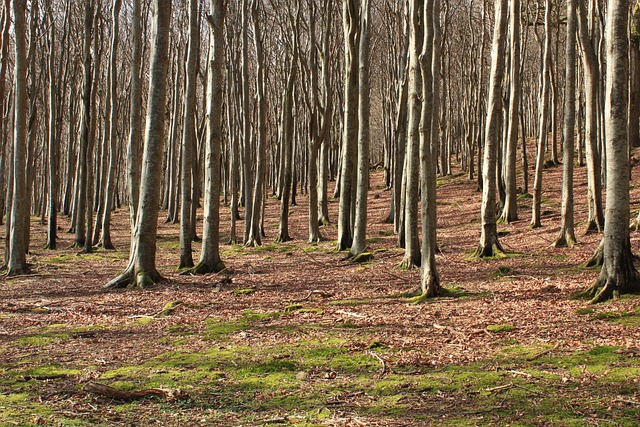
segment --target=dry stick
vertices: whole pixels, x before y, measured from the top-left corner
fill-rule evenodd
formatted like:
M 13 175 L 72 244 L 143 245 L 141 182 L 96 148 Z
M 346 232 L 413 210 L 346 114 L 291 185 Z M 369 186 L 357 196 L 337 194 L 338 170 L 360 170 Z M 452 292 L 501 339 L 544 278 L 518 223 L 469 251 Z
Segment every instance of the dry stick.
M 545 355 L 550 353 L 555 350 L 559 348 L 560 344 L 561 343 L 557 343 L 554 347 L 543 351 L 535 355 L 534 355 L 527 359 L 527 361 L 533 361 Z
M 368 354 L 375 358 L 382 364 L 382 368 L 380 373 L 379 376 L 382 377 L 387 373 L 387 366 L 385 361 L 376 353 L 372 351 L 369 351 Z

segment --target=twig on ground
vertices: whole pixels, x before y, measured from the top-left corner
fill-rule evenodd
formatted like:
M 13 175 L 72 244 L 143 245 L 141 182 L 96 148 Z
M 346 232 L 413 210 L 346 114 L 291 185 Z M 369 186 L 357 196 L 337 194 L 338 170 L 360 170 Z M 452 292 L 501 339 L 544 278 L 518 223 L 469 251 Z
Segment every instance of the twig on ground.
M 553 348 L 550 348 L 548 349 L 538 353 L 528 358 L 527 361 L 533 361 L 552 352 L 560 347 L 561 343 L 557 343 Z
M 388 372 L 386 362 L 376 353 L 372 351 L 369 351 L 368 354 L 375 358 L 381 363 L 382 367 L 381 371 L 379 375 L 381 377 L 382 377 Z

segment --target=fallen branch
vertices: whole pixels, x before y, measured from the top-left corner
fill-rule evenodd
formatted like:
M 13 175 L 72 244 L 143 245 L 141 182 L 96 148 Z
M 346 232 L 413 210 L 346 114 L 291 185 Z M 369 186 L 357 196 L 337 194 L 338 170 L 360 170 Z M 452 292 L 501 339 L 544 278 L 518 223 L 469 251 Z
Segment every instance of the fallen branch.
M 543 351 L 536 354 L 528 358 L 527 361 L 533 361 L 552 352 L 560 347 L 560 343 L 557 343 L 554 347 Z
M 298 301 L 305 301 L 309 300 L 312 295 L 318 295 L 322 297 L 323 298 L 330 298 L 334 296 L 334 294 L 318 290 L 310 290 L 306 297 Z
M 486 392 L 490 393 L 504 391 L 509 390 L 514 387 L 514 383 L 510 383 L 505 385 L 489 388 L 485 389 Z
M 386 362 L 376 353 L 372 351 L 369 351 L 368 354 L 375 358 L 381 363 L 382 367 L 381 371 L 379 375 L 381 377 L 382 377 L 388 372 Z
M 341 314 L 358 318 L 367 318 L 367 316 L 352 312 L 348 312 L 343 310 L 337 310 L 336 312 L 337 314 Z
M 93 382 L 88 382 L 84 387 L 84 391 L 115 400 L 126 402 L 152 396 L 160 397 L 169 400 L 180 400 L 189 398 L 188 394 L 179 389 L 166 389 L 154 388 L 131 392 L 117 389 L 113 387 Z

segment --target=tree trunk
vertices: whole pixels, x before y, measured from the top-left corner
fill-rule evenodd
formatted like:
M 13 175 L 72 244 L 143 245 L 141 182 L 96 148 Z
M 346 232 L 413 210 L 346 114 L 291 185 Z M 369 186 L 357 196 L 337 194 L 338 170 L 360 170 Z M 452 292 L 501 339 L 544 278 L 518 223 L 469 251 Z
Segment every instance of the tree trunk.
M 131 67 L 130 104 L 129 131 L 127 147 L 127 186 L 129 197 L 130 220 L 132 231 L 135 226 L 140 187 L 140 142 L 142 138 L 141 127 L 142 82 L 141 77 L 142 43 L 141 10 L 141 0 L 132 0 L 132 22 L 133 43 Z
M 628 2 L 621 0 L 611 0 L 608 5 L 606 28 L 606 42 L 607 64 L 605 109 L 607 173 L 606 212 L 603 250 L 604 260 L 600 276 L 588 292 L 593 297 L 592 302 L 600 302 L 610 298 L 616 293 L 638 293 L 640 289 L 640 277 L 633 264 L 628 224 L 629 220 L 629 191 L 628 187 L 629 169 L 629 141 L 627 124 L 628 82 Z
M 133 235 L 129 265 L 123 274 L 109 282 L 105 287 L 112 288 L 120 288 L 130 284 L 136 287 L 143 288 L 151 285 L 161 279 L 155 264 L 157 223 L 160 198 L 160 191 L 164 149 L 165 129 L 166 93 L 167 83 L 169 34 L 171 13 L 171 0 L 153 0 L 153 26 L 149 89 L 143 162 L 139 203 L 137 211 L 138 215 Z
M 577 0 L 567 0 L 567 20 L 566 63 L 563 140 L 564 138 L 563 157 L 562 213 L 562 221 L 560 234 L 554 243 L 554 247 L 573 247 L 576 242 L 574 227 L 574 186 L 573 182 L 574 166 L 575 136 L 576 101 L 576 64 L 577 60 L 576 53 L 576 27 L 577 23 L 576 12 L 576 6 Z
M 340 176 L 340 199 L 338 217 L 338 237 L 337 250 L 344 250 L 349 249 L 353 241 L 352 226 L 352 214 L 353 172 L 356 166 L 356 149 L 354 145 L 357 140 L 358 126 L 358 57 L 359 21 L 356 0 L 343 0 L 343 21 L 345 48 L 344 113 L 342 152 L 342 162 Z
M 24 239 L 26 224 L 26 217 L 30 212 L 25 212 L 26 202 L 26 172 L 27 126 L 28 100 L 27 87 L 27 73 L 26 36 L 25 26 L 26 16 L 26 0 L 13 0 L 15 45 L 14 88 L 14 107 L 15 111 L 14 122 L 13 163 L 13 180 L 8 184 L 13 186 L 11 208 L 11 221 L 6 225 L 10 228 L 9 253 L 7 269 L 9 276 L 22 274 L 28 272 L 28 266 L 26 260 L 26 243 Z
M 222 271 L 225 267 L 220 257 L 219 248 L 219 221 L 221 178 L 221 150 L 222 128 L 223 75 L 222 70 L 225 58 L 224 51 L 224 24 L 227 2 L 223 0 L 211 0 L 210 5 L 210 13 L 208 17 L 210 44 L 209 53 L 208 80 L 207 127 L 205 160 L 204 217 L 202 245 L 202 249 L 199 263 L 190 272 L 196 274 L 205 274 Z
M 501 138 L 499 121 L 501 116 L 502 92 L 502 82 L 504 74 L 504 61 L 507 24 L 507 10 L 508 4 L 507 0 L 500 0 L 496 2 L 495 15 L 495 22 L 491 60 L 492 60 L 487 112 L 483 172 L 483 193 L 481 211 L 482 230 L 479 246 L 475 253 L 476 257 L 485 258 L 499 256 L 504 253 L 498 241 L 496 218 L 496 186 L 495 173 L 497 148 Z
M 360 35 L 358 52 L 359 56 L 358 61 L 359 70 L 358 81 L 358 151 L 355 217 L 353 239 L 349 255 L 356 257 L 362 253 L 366 247 L 367 204 L 369 184 L 370 109 L 369 56 L 369 26 L 370 0 L 363 0 L 360 9 Z
M 536 228 L 541 226 L 542 179 L 544 166 L 545 150 L 548 140 L 548 129 L 550 105 L 551 56 L 551 11 L 552 5 L 551 0 L 546 0 L 545 5 L 545 38 L 542 71 L 542 87 L 539 105 L 539 128 L 534 185 L 531 227 Z
M 520 9 L 520 0 L 511 0 L 510 5 L 510 44 L 511 48 L 510 67 L 510 85 L 508 115 L 508 121 L 504 124 L 507 128 L 506 163 L 505 168 L 506 172 L 505 177 L 505 203 L 501 218 L 501 221 L 508 224 L 518 219 L 517 208 L 517 194 L 516 173 L 518 134 L 518 122 L 521 94 L 520 60 L 521 56 L 520 35 L 520 22 L 521 18 Z
M 422 51 L 424 34 L 424 22 L 423 18 L 424 0 L 411 0 L 409 8 L 410 30 L 409 53 L 409 64 L 408 77 L 409 81 L 408 96 L 408 120 L 407 143 L 405 162 L 405 172 L 406 180 L 404 210 L 404 241 L 405 253 L 400 265 L 404 268 L 412 268 L 420 265 L 421 261 L 418 233 L 418 212 L 420 169 L 420 124 L 422 104 L 421 100 L 423 83 L 420 67 L 420 55 Z
M 192 245 L 193 232 L 191 222 L 193 205 L 197 203 L 192 199 L 192 186 L 193 158 L 196 154 L 193 149 L 195 140 L 195 124 L 197 60 L 199 41 L 198 0 L 189 0 L 189 44 L 188 48 L 186 70 L 185 103 L 183 121 L 182 156 L 181 181 L 180 237 L 180 261 L 179 268 L 193 268 Z

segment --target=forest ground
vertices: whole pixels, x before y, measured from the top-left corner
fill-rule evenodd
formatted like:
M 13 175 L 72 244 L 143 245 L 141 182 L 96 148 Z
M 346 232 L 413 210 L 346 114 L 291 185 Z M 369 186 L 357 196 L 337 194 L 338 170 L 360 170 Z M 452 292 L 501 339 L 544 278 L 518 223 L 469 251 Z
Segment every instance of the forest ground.
M 579 235 L 580 244 L 572 249 L 549 249 L 559 231 L 561 166 L 544 171 L 543 228 L 529 229 L 531 198 L 520 197 L 519 222 L 500 227 L 502 245 L 514 254 L 505 259 L 485 261 L 469 259 L 478 242 L 481 195 L 462 173 L 439 179 L 438 270 L 449 295 L 418 305 L 401 295 L 418 287 L 418 270 L 400 270 L 402 251 L 397 248 L 392 225 L 383 223 L 388 212 L 390 192 L 384 188 L 381 170 L 373 173 L 367 238 L 374 258 L 365 264 L 353 264 L 334 251 L 335 225 L 321 228 L 326 241 L 314 246 L 306 243 L 307 197 L 299 195 L 291 213 L 291 242 L 275 245 L 279 202 L 268 198 L 265 246 L 254 248 L 223 244 L 220 250 L 228 269 L 221 274 L 195 277 L 179 275 L 178 226 L 161 223 L 158 234 L 158 264 L 165 281 L 145 291 L 105 291 L 102 286 L 126 266 L 128 254 L 128 213 L 122 208 L 114 216 L 114 242 L 118 250 L 76 256 L 66 218 L 61 219 L 60 251 L 43 250 L 45 227 L 33 218 L 31 254 L 32 274 L 0 281 L 0 425 L 215 426 L 293 425 L 334 426 L 498 425 L 523 426 L 640 426 L 640 297 L 629 296 L 593 307 L 571 295 L 593 283 L 599 270 L 580 268 L 596 248 L 600 235 Z M 130 392 L 159 387 L 173 393 L 121 401 L 90 392 L 94 382 Z M 576 220 L 580 233 L 585 216 L 585 168 L 576 168 Z M 637 169 L 631 186 L 632 216 L 640 205 Z M 229 214 L 223 209 L 222 238 L 228 238 Z M 336 220 L 337 201 L 331 200 L 331 219 Z M 632 232 L 632 245 L 637 251 L 640 234 Z

